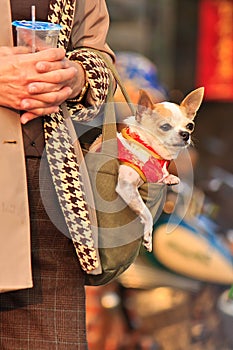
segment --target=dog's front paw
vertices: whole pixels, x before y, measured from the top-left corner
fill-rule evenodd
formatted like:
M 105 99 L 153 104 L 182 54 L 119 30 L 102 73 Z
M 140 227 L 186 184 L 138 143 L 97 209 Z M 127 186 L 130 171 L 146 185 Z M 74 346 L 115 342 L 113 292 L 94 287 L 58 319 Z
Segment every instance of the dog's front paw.
M 152 239 L 153 223 L 153 219 L 149 209 L 145 206 L 143 211 L 143 215 L 141 217 L 141 221 L 144 225 L 144 232 L 143 239 L 144 237 L 143 243 L 144 247 L 150 252 L 152 251 Z
M 143 244 L 146 249 L 148 252 L 152 252 L 152 240 L 149 241 L 151 242 L 148 242 L 144 240 Z
M 149 231 L 148 230 L 145 234 L 144 232 L 144 237 L 143 244 L 147 251 L 150 252 L 152 251 L 152 230 Z
M 177 176 L 170 174 L 168 176 L 164 178 L 163 183 L 169 185 L 175 185 L 180 183 L 180 179 Z

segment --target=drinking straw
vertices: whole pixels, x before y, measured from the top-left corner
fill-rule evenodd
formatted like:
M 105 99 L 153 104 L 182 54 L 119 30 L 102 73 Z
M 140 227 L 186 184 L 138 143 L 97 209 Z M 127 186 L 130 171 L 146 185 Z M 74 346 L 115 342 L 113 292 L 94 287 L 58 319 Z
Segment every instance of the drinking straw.
M 35 5 L 32 5 L 31 8 L 31 12 L 32 28 L 36 27 L 35 26 Z M 34 53 L 36 50 L 35 35 L 35 31 L 36 30 L 32 29 L 32 52 Z

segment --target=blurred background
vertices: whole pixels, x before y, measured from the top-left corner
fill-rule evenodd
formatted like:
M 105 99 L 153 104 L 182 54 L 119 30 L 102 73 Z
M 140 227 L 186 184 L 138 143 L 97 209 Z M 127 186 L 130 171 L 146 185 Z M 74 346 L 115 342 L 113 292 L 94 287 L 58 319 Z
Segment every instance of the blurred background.
M 97 288 L 93 287 L 87 288 L 87 319 L 90 350 L 144 349 L 187 350 L 233 350 L 233 341 L 228 331 L 233 329 L 233 312 L 229 312 L 233 304 L 227 304 L 227 319 L 221 303 L 224 294 L 233 284 L 233 267 L 232 263 L 233 247 L 233 139 L 232 135 L 233 123 L 233 0 L 106 0 L 111 20 L 108 42 L 117 55 L 117 67 L 132 99 L 136 103 L 138 88 L 150 89 L 154 94 L 154 99 L 158 101 L 167 100 L 178 103 L 192 90 L 200 86 L 205 86 L 205 98 L 196 118 L 196 125 L 193 137 L 194 145 L 192 157 L 194 176 L 192 215 L 184 219 L 190 227 L 180 234 L 184 250 L 193 245 L 193 227 L 196 235 L 195 240 L 200 240 L 199 252 L 208 253 L 208 259 L 214 264 L 202 268 L 189 260 L 188 254 L 183 254 L 183 264 L 188 267 L 183 269 L 175 265 L 176 258 L 171 251 L 164 251 L 157 255 L 147 256 L 143 251 L 137 262 L 116 282 L 105 287 Z M 169 205 L 162 215 L 161 220 L 154 226 L 154 234 L 158 246 L 162 246 L 163 226 L 173 211 Z M 176 191 L 170 190 L 167 203 L 178 197 Z

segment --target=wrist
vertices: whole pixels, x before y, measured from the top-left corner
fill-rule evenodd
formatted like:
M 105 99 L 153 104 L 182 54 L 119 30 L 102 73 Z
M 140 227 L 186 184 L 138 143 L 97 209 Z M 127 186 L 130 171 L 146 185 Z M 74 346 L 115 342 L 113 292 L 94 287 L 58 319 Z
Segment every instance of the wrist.
M 77 81 L 78 81 L 76 86 L 73 91 L 73 93 L 69 99 L 67 100 L 70 102 L 77 103 L 81 101 L 84 97 L 85 96 L 88 89 L 89 85 L 87 77 L 86 72 L 81 62 L 77 62 L 76 60 L 75 64 L 77 69 L 77 74 L 78 78 Z

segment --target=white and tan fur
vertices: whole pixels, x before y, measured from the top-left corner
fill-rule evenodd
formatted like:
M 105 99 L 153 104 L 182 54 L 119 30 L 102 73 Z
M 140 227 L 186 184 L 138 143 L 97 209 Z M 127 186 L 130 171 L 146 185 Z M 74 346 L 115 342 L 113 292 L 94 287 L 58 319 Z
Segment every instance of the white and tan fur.
M 191 133 L 193 132 L 194 124 L 193 120 L 202 102 L 205 88 L 201 87 L 193 91 L 184 98 L 180 105 L 169 102 L 164 102 L 153 104 L 147 93 L 141 89 L 137 108 L 136 115 L 128 118 L 123 121 L 128 126 L 132 132 L 136 132 L 144 142 L 155 150 L 158 155 L 164 159 L 169 160 L 175 159 L 180 151 L 191 144 Z M 144 226 L 144 246 L 148 251 L 152 251 L 152 237 L 153 219 L 149 210 L 143 201 L 139 193 L 138 188 L 144 182 L 138 172 L 128 165 L 121 164 L 119 168 L 118 180 L 116 188 L 116 192 L 120 195 L 130 208 L 138 214 Z M 166 168 L 164 168 L 162 177 L 159 182 L 171 185 L 179 183 L 179 179 L 176 175 L 169 174 Z M 95 151 L 99 146 L 101 137 L 94 144 L 90 151 Z M 140 150 L 129 145 L 136 156 L 140 156 Z

